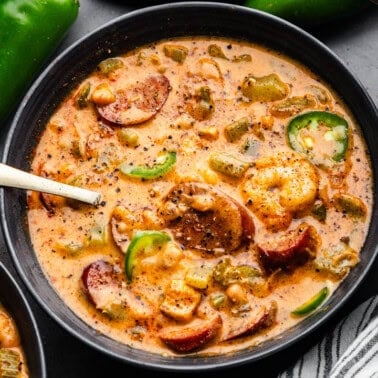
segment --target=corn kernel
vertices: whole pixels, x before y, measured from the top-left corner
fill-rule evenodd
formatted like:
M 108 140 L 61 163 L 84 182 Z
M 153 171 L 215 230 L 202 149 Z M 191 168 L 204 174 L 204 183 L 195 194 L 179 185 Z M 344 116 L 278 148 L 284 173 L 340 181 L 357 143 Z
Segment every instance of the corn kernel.
M 114 102 L 116 98 L 111 89 L 107 83 L 102 83 L 97 86 L 92 94 L 91 99 L 95 104 L 100 105 L 107 105 Z

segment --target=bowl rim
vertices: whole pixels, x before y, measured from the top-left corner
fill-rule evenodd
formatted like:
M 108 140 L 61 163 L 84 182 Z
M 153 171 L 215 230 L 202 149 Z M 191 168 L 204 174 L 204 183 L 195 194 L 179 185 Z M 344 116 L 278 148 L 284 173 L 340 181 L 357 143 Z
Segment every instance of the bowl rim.
M 50 317 L 71 334 L 92 348 L 118 360 L 133 364 L 140 367 L 169 371 L 200 370 L 213 370 L 233 366 L 239 366 L 246 363 L 252 363 L 279 352 L 307 337 L 337 313 L 350 298 L 363 281 L 370 270 L 378 254 L 378 245 L 374 249 L 371 260 L 367 262 L 360 276 L 353 282 L 343 298 L 323 315 L 319 315 L 316 320 L 309 323 L 302 334 L 289 337 L 288 341 L 271 346 L 265 351 L 251 351 L 246 355 L 224 361 L 213 363 L 208 359 L 204 364 L 198 365 L 191 364 L 189 359 L 181 365 L 177 365 L 174 360 L 168 359 L 163 363 L 151 361 L 143 362 L 136 361 L 131 357 L 118 354 L 99 345 L 94 340 L 89 340 L 81 333 L 73 329 L 62 319 L 50 309 L 49 305 L 44 301 L 30 282 L 17 256 L 17 252 L 14 248 L 9 230 L 9 221 L 5 215 L 5 189 L 1 187 L 0 192 L 1 224 L 7 245 L 17 271 L 33 296 Z M 293 24 L 276 16 L 257 10 L 233 4 L 195 1 L 181 1 L 179 2 L 150 6 L 132 11 L 108 21 L 82 37 L 68 47 L 54 58 L 33 83 L 21 102 L 13 119 L 6 140 L 1 161 L 6 162 L 17 125 L 29 100 L 40 85 L 47 79 L 49 71 L 70 55 L 87 40 L 103 31 L 120 23 L 125 23 L 129 20 L 139 16 L 156 12 L 175 9 L 179 11 L 192 7 L 203 8 L 216 8 L 226 10 L 232 10 L 248 14 L 252 17 L 259 17 L 289 29 L 291 33 L 298 33 L 310 43 L 323 50 L 326 55 L 344 69 L 359 90 L 365 101 L 375 113 L 375 118 L 378 119 L 378 113 L 374 103 L 357 77 L 349 70 L 341 59 L 328 47 L 308 32 Z M 375 193 L 372 217 L 369 228 L 378 223 L 377 193 Z M 373 176 L 374 187 L 377 181 Z M 253 358 L 249 355 L 253 354 Z
M 22 313 L 26 315 L 27 321 L 31 326 L 34 339 L 37 349 L 36 353 L 38 358 L 37 364 L 40 369 L 40 374 L 39 378 L 46 378 L 46 364 L 44 350 L 40 333 L 38 325 L 35 318 L 34 314 L 28 301 L 20 286 L 15 279 L 11 274 L 7 267 L 0 261 L 0 273 L 2 277 L 5 277 L 5 279 L 13 289 L 15 293 L 20 301 L 22 306 Z M 5 308 L 15 322 L 19 333 L 23 333 L 21 332 L 22 327 L 17 323 L 19 323 L 13 314 L 13 311 L 5 305 Z M 21 337 L 21 344 L 27 360 L 27 364 L 30 369 L 31 364 L 29 361 L 31 356 L 28 355 L 26 350 L 24 346 L 25 340 L 22 340 L 22 334 Z M 0 303 L 4 304 L 5 301 L 0 297 Z

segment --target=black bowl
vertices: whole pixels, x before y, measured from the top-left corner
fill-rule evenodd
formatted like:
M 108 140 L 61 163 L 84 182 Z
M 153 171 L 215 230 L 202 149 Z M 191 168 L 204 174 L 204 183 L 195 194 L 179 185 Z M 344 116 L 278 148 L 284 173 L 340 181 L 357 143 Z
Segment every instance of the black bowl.
M 120 54 L 153 41 L 170 37 L 197 35 L 210 35 L 245 39 L 278 50 L 306 65 L 335 89 L 349 107 L 361 126 L 373 164 L 374 177 L 378 177 L 378 134 L 376 130 L 378 119 L 377 109 L 362 86 L 341 61 L 324 45 L 303 30 L 276 17 L 244 7 L 229 4 L 194 2 L 169 4 L 146 8 L 125 15 L 112 21 L 80 40 L 55 59 L 35 82 L 20 105 L 7 137 L 3 159 L 5 163 L 26 170 L 30 169 L 30 156 L 49 117 L 68 91 L 95 68 L 98 62 L 112 55 Z M 307 336 L 336 313 L 356 290 L 368 272 L 378 252 L 376 236 L 378 232 L 378 201 L 375 181 L 375 197 L 373 214 L 368 235 L 361 254 L 361 262 L 342 283 L 329 300 L 325 311 L 314 314 L 277 338 L 270 340 L 255 348 L 241 351 L 231 355 L 204 358 L 182 357 L 165 357 L 130 348 L 99 334 L 80 319 L 68 308 L 47 281 L 32 250 L 26 219 L 26 193 L 16 189 L 3 189 L 1 201 L 1 220 L 7 244 L 18 272 L 34 296 L 51 317 L 72 334 L 97 350 L 123 361 L 142 367 L 175 371 L 190 371 L 211 370 L 254 362 L 275 353 Z
M 5 267 L 0 262 L 0 302 L 15 321 L 17 327 L 19 332 L 22 346 L 24 350 L 29 370 L 29 374 L 30 378 L 46 378 L 46 373 L 44 352 L 37 324 L 31 309 L 20 287 Z

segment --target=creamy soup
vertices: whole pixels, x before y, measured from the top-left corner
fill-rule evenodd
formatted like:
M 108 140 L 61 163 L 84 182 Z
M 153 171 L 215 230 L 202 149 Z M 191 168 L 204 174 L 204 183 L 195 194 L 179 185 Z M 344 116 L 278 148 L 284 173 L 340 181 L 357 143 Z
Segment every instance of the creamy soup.
M 0 303 L 0 378 L 6 377 L 9 378 L 26 378 L 29 376 L 23 348 L 21 342 L 17 327 L 14 321 L 10 315 Z
M 358 262 L 370 221 L 372 204 L 372 177 L 369 157 L 357 123 L 336 93 L 318 77 L 300 64 L 274 51 L 241 41 L 216 38 L 195 37 L 160 41 L 123 55 L 106 59 L 68 95 L 50 118 L 33 155 L 32 169 L 35 174 L 102 193 L 102 202 L 95 207 L 48 194 L 31 192 L 28 197 L 28 222 L 33 245 L 40 263 L 50 282 L 67 305 L 81 318 L 100 333 L 136 348 L 160 354 L 220 354 L 251 347 L 280 334 L 325 306 L 332 293 Z

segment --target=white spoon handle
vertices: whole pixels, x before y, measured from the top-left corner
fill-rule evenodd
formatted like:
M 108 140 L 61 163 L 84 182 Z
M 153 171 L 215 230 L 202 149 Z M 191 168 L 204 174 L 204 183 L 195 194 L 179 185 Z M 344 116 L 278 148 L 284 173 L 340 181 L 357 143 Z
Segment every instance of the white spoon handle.
M 61 183 L 25 172 L 7 165 L 0 163 L 0 186 L 5 186 L 31 190 L 53 194 L 77 200 L 97 206 L 101 198 L 101 194 L 93 191 Z

